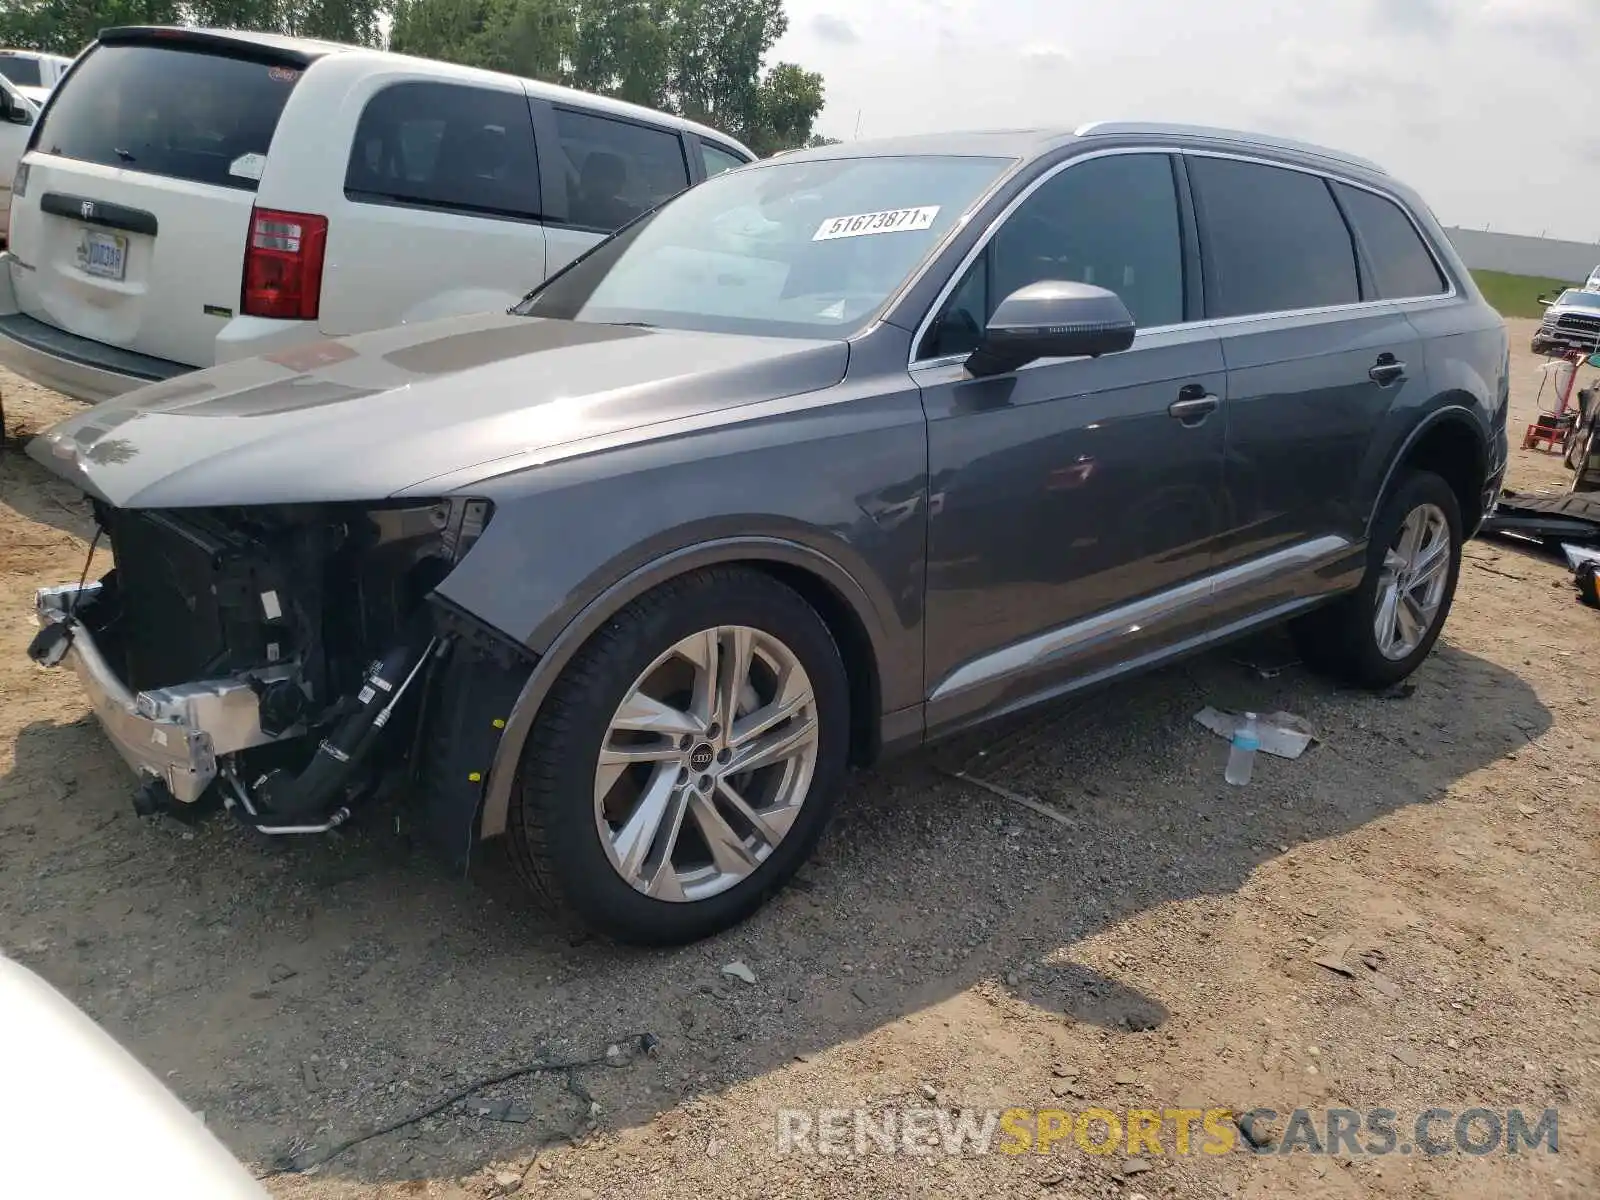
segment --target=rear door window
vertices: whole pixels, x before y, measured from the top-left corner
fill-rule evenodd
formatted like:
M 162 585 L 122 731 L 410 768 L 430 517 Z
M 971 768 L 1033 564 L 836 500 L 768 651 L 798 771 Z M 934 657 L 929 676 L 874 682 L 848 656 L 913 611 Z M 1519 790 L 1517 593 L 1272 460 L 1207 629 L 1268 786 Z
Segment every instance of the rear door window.
M 681 139 L 675 132 L 558 107 L 554 114 L 564 165 L 569 222 L 575 226 L 611 232 L 689 186 L 689 176 Z
M 35 58 L 11 55 L 0 55 L 0 73 L 17 85 L 22 86 L 42 86 L 40 61 Z
M 1448 290 L 1437 264 L 1411 219 L 1393 202 L 1372 192 L 1335 182 L 1333 186 L 1338 199 L 1362 243 L 1379 299 L 1398 299 L 1433 296 Z
M 1348 229 L 1324 179 L 1311 173 L 1244 161 L 1195 155 L 1187 159 L 1199 211 L 1209 317 L 1226 317 L 1273 313 L 1354 303 L 1360 299 L 1354 246 Z
M 439 83 L 415 82 L 392 85 L 373 96 L 361 115 L 352 145 L 345 183 L 346 197 L 358 202 L 401 204 L 515 218 L 533 218 L 539 215 L 539 175 L 531 116 L 523 93 Z
M 155 175 L 254 191 L 283 108 L 301 75 L 298 70 L 201 50 L 135 44 L 97 45 L 81 62 L 69 81 L 61 86 L 38 129 L 33 147 L 48 154 Z

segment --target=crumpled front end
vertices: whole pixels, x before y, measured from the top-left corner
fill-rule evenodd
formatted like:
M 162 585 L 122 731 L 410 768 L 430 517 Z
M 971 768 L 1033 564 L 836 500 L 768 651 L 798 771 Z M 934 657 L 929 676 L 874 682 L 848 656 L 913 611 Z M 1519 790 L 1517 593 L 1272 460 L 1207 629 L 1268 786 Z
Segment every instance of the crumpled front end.
M 170 510 L 124 510 L 96 501 L 95 514 L 111 545 L 116 567 L 100 580 L 83 585 L 41 589 L 35 601 L 40 630 L 29 653 L 41 665 L 74 669 L 108 738 L 143 782 L 137 803 L 142 812 L 179 811 L 216 799 L 265 833 L 319 832 L 334 827 L 395 768 L 413 764 L 427 690 L 437 675 L 471 656 L 460 647 L 459 619 L 431 600 L 432 592 L 485 527 L 493 510 L 483 500 L 457 500 Z

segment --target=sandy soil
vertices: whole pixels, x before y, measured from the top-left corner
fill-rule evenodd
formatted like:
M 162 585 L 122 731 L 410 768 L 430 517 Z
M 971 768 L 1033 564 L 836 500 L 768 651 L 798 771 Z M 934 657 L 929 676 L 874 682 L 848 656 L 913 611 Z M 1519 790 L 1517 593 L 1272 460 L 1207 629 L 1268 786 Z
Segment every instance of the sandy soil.
M 748 924 L 712 942 L 668 953 L 639 953 L 574 939 L 540 922 L 496 869 L 468 883 L 446 877 L 377 815 L 335 838 L 265 846 L 220 820 L 194 828 L 132 816 L 129 775 L 98 732 L 72 679 L 25 662 L 32 588 L 79 575 L 90 528 L 72 494 L 10 450 L 0 472 L 0 946 L 41 972 L 120 1038 L 258 1170 L 326 1148 L 525 1062 L 612 1056 L 608 1063 L 516 1080 L 346 1151 L 315 1173 L 273 1175 L 273 1194 L 304 1200 L 525 1192 L 553 1196 L 927 1196 L 1516 1198 L 1600 1195 L 1600 889 L 1597 884 L 1600 616 L 1577 605 L 1562 567 L 1504 544 L 1472 543 L 1451 622 L 1408 699 L 1341 692 L 1294 666 L 1268 680 L 1234 661 L 1281 662 L 1292 656 L 1278 639 L 1233 648 L 855 779 L 839 820 L 799 883 Z M 1392 1108 L 1403 1132 L 1425 1108 L 1559 1110 L 1559 1154 L 1253 1155 L 1084 1154 L 1068 1138 L 1053 1154 L 780 1156 L 773 1145 L 779 1108 L 960 1107 Z M 1225 745 L 1190 719 L 1203 704 L 1299 713 L 1322 738 L 1300 761 L 1263 759 L 1248 790 L 1222 786 Z M 10 435 L 69 412 L 68 402 L 0 375 Z M 1525 323 L 1515 323 L 1516 428 L 1528 421 L 1536 383 Z M 1565 476 L 1554 456 L 1515 451 L 1512 486 L 1561 485 Z M 958 768 L 1060 808 L 1064 825 L 943 772 Z M 62 1163 L 64 1185 L 88 1171 L 115 1195 L 115 1164 Z M 482 1100 L 513 1100 L 519 1124 L 481 1115 Z M 1316 964 L 1348 943 L 1349 976 Z M 751 968 L 753 986 L 720 972 L 735 959 Z M 84 1142 L 93 1147 L 94 1097 L 84 1099 Z

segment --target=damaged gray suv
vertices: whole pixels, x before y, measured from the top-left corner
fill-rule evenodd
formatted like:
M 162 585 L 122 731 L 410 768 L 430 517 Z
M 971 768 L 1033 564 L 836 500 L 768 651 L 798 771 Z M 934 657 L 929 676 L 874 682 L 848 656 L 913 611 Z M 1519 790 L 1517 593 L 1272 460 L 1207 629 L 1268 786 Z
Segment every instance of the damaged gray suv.
M 1070 133 L 1008 132 L 834 145 L 733 170 L 677 197 L 602 243 L 510 311 L 330 340 L 177 378 L 97 406 L 34 439 L 31 455 L 88 494 L 116 567 L 98 582 L 41 591 L 35 660 L 75 668 L 110 739 L 141 777 L 144 810 L 194 811 L 211 802 L 265 833 L 323 832 L 365 805 L 399 802 L 457 867 L 497 837 L 539 896 L 620 939 L 664 944 L 699 938 L 741 919 L 792 874 L 817 842 L 849 768 L 1045 699 L 1166 661 L 1268 623 L 1290 619 L 1307 660 L 1362 686 L 1392 685 L 1428 655 L 1450 610 L 1462 545 L 1495 499 L 1506 460 L 1507 337 L 1423 203 L 1378 167 L 1335 152 L 1251 135 L 1176 126 L 1097 124 Z

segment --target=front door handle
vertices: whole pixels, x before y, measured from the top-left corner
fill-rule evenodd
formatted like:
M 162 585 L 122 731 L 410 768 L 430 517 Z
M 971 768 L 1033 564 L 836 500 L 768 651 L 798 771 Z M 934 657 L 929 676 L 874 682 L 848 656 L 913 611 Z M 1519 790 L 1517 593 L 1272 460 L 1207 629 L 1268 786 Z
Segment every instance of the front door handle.
M 1370 378 L 1380 386 L 1387 386 L 1403 378 L 1406 367 L 1405 363 L 1397 360 L 1393 353 L 1383 352 L 1368 372 Z
M 1186 427 L 1198 427 L 1219 407 L 1220 402 L 1217 396 L 1208 393 L 1202 385 L 1190 384 L 1181 389 L 1177 400 L 1167 407 L 1169 415 L 1178 420 Z

